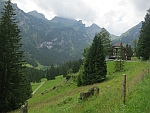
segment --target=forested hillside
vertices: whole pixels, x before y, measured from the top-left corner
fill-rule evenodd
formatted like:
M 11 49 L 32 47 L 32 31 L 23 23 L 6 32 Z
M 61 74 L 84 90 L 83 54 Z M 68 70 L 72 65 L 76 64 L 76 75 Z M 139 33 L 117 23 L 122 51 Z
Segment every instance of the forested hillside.
M 99 26 L 96 30 L 91 31 L 91 33 L 89 29 L 92 27 L 85 27 L 85 26 L 80 19 L 79 21 L 67 19 L 59 17 L 55 17 L 51 20 L 48 20 L 44 18 L 45 17 L 35 11 L 28 13 L 26 13 L 19 9 L 16 4 L 12 4 L 14 8 L 17 15 L 16 17 L 19 22 L 19 24 L 18 25 L 21 31 L 22 41 L 23 45 L 22 48 L 25 52 L 25 59 L 27 62 L 35 67 L 37 66 L 37 63 L 50 66 L 52 64 L 58 65 L 70 60 L 76 60 L 82 57 L 82 52 L 85 47 L 89 45 L 90 39 L 91 37 L 88 36 L 93 36 L 93 31 L 95 32 L 94 33 L 101 31 L 100 30 Z M 0 10 L 1 12 L 3 5 L 3 3 L 1 3 Z
M 123 44 L 127 44 L 132 45 L 135 43 L 133 43 L 134 39 L 138 40 L 139 38 L 140 33 L 140 29 L 142 25 L 142 22 L 140 22 L 140 23 L 128 30 L 124 33 L 117 39 L 114 40 L 113 43 L 122 42 Z
M 78 20 L 73 20 L 55 16 L 52 20 L 47 20 L 44 15 L 39 13 L 36 11 L 34 11 L 27 13 L 18 8 L 16 4 L 12 4 L 12 5 L 16 11 L 15 11 L 17 15 L 16 17 L 18 22 L 19 29 L 21 30 L 22 42 L 23 45 L 22 48 L 25 52 L 25 60 L 30 64 L 35 67 L 38 66 L 38 63 L 44 65 L 50 66 L 52 64 L 59 65 L 70 60 L 77 60 L 81 58 L 82 58 L 82 53 L 84 48 L 90 45 L 93 38 L 94 38 L 95 34 L 100 32 L 101 29 L 98 25 L 94 24 L 90 25 L 92 26 L 86 27 L 82 22 L 82 20 L 76 21 Z M 111 35 L 114 44 L 115 43 L 120 41 L 123 43 L 127 44 L 127 43 L 131 45 L 131 42 L 132 44 L 134 38 L 138 38 L 139 34 L 139 31 L 141 24 L 139 24 L 128 31 L 122 35 L 121 36 L 118 40 L 114 40 L 114 39 L 119 38 L 115 35 Z M 0 11 L 2 10 L 4 3 L 0 3 Z

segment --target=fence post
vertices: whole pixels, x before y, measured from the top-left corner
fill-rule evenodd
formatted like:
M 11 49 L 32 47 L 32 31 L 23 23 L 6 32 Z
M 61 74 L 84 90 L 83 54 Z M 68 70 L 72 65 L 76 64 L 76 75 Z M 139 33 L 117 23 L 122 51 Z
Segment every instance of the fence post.
M 124 105 L 125 103 L 126 91 L 126 74 L 123 74 L 123 86 L 122 97 L 122 101 Z

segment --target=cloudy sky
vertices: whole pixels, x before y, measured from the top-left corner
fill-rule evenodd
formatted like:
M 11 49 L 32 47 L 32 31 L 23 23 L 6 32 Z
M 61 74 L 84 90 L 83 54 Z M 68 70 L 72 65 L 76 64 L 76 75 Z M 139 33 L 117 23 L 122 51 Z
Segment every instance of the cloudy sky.
M 95 23 L 101 27 L 103 27 L 107 29 L 110 33 L 117 35 L 119 35 L 137 24 L 144 19 L 146 12 L 150 7 L 150 0 L 12 0 L 13 3 L 17 3 L 18 7 L 24 11 L 27 12 L 35 10 L 39 12 L 44 14 L 46 18 L 51 19 L 55 16 L 59 16 L 68 18 L 73 19 L 77 19 L 77 20 L 81 19 L 86 25 L 87 26 L 92 25 L 90 24 Z

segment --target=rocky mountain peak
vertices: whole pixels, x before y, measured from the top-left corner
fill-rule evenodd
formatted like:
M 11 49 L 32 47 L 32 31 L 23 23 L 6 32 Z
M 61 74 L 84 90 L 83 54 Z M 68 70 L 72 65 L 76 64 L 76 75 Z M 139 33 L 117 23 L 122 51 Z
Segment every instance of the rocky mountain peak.
M 93 23 L 90 27 L 92 29 L 100 29 L 100 28 L 97 24 Z
M 42 13 L 38 13 L 38 12 L 34 10 L 34 11 L 29 12 L 27 13 L 38 18 L 45 20 L 47 20 L 43 14 Z

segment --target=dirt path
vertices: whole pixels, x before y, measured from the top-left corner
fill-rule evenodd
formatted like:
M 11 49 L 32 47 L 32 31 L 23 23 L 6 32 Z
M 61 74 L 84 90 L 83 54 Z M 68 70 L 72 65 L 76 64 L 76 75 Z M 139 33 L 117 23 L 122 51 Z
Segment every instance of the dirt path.
M 33 91 L 32 95 L 34 95 L 39 88 L 46 82 L 44 81 Z

